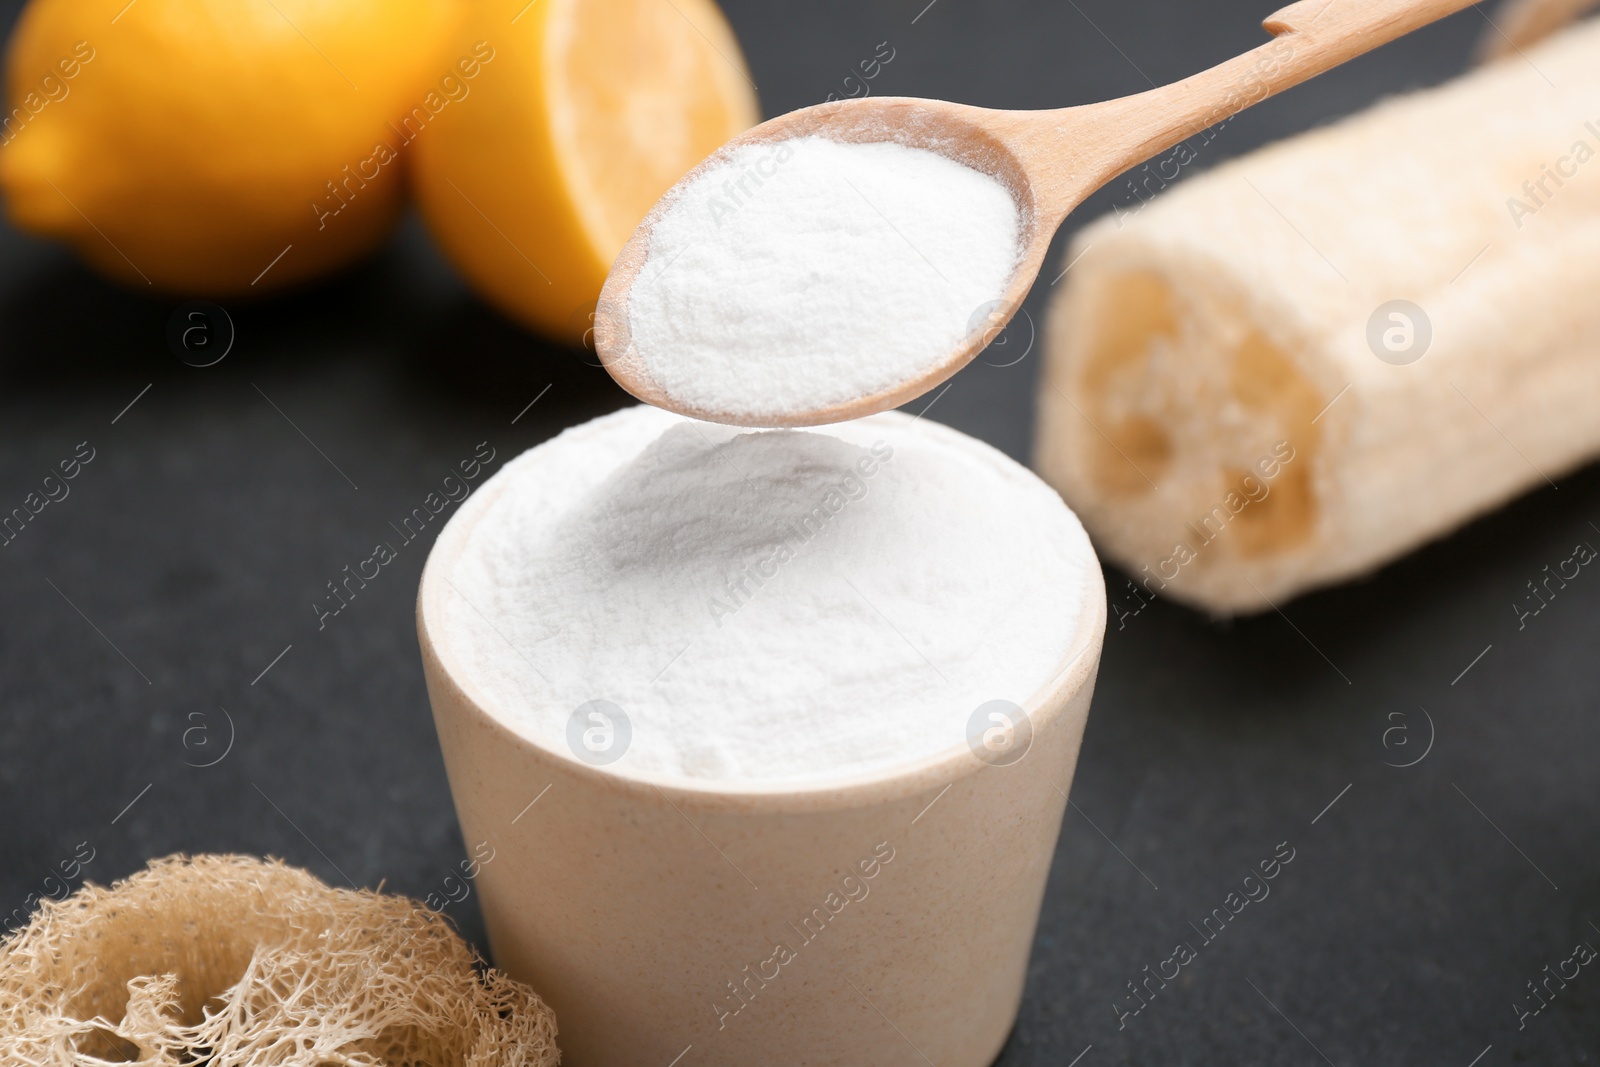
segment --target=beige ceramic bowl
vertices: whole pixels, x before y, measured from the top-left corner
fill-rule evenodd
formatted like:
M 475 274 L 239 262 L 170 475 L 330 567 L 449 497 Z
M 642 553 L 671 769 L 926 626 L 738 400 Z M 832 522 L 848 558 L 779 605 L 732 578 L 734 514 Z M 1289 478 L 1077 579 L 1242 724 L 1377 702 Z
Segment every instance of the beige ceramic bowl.
M 488 857 L 475 880 L 496 964 L 534 987 L 556 1010 L 565 1062 L 570 1067 L 687 1067 L 768 1064 L 983 1067 L 996 1057 L 1017 1016 L 1028 957 L 1098 669 L 1107 614 L 1099 568 L 1091 567 L 1073 647 L 1063 650 L 1061 673 L 1025 706 L 1033 736 L 1025 756 L 1004 766 L 984 761 L 963 741 L 936 755 L 885 770 L 795 786 L 671 780 L 595 767 L 513 731 L 496 718 L 436 633 L 467 524 L 443 532 L 422 575 L 417 621 L 426 679 L 456 807 L 469 852 Z

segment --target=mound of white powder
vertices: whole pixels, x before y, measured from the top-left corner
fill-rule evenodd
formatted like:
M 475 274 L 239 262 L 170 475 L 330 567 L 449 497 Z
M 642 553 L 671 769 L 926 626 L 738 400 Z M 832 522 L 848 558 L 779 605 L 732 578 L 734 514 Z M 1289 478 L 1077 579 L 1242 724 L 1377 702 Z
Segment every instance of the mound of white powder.
M 781 421 L 783 417 L 839 404 L 905 384 L 943 362 L 1005 292 L 1019 257 L 1020 215 L 1011 193 L 997 179 L 933 152 L 892 143 L 846 143 L 806 136 L 773 144 L 745 146 L 680 189 L 651 230 L 647 258 L 631 289 L 628 314 L 632 341 L 657 385 L 686 409 Z
M 447 566 L 442 625 L 432 626 L 446 660 L 497 719 L 558 752 L 573 747 L 573 713 L 587 706 L 621 710 L 610 744 L 627 734 L 615 771 L 710 779 L 793 780 L 898 764 L 961 745 L 973 709 L 996 698 L 1024 704 L 1064 668 L 1096 562 L 1084 531 L 1053 491 L 1003 454 L 945 427 L 893 413 L 813 431 L 738 432 L 637 406 L 574 428 L 512 461 L 463 506 L 443 534 L 430 566 Z

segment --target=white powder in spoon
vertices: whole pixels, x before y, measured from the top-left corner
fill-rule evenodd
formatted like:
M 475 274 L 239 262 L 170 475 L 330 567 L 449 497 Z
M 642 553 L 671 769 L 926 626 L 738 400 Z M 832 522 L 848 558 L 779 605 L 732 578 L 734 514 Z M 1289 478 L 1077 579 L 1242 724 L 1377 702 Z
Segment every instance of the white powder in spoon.
M 638 406 L 592 421 L 522 455 L 490 480 L 452 519 L 430 561 L 449 581 L 437 637 L 446 661 L 495 718 L 552 749 L 576 754 L 589 718 L 569 734 L 575 710 L 603 700 L 623 753 L 612 769 L 673 777 L 733 780 L 797 780 L 899 764 L 961 746 L 974 709 L 994 699 L 1024 705 L 1069 663 L 1084 599 L 1098 584 L 1098 566 L 1084 531 L 1056 494 L 1025 469 L 984 444 L 932 423 L 895 413 L 810 431 L 739 432 Z
M 631 339 L 657 385 L 688 410 L 727 413 L 758 421 L 814 411 L 873 395 L 919 378 L 946 359 L 1006 290 L 1019 259 L 1020 214 L 1009 190 L 995 178 L 934 152 L 890 143 L 844 143 L 813 136 L 742 148 L 678 190 L 651 230 L 646 261 L 630 290 L 628 310 Z

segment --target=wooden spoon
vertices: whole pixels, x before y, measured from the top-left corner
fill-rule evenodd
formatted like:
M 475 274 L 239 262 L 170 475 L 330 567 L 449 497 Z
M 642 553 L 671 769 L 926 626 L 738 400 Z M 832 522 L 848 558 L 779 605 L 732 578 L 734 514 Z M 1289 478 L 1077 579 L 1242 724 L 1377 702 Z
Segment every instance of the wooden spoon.
M 1057 110 L 1005 111 L 916 98 L 863 98 L 816 105 L 774 118 L 734 138 L 683 178 L 643 220 L 617 258 L 601 292 L 594 319 L 597 351 L 608 371 L 628 392 L 647 403 L 702 420 L 738 425 L 809 426 L 857 418 L 899 406 L 943 382 L 971 360 L 1012 317 L 1033 284 L 1055 231 L 1078 204 L 1115 176 L 1249 106 L 1466 6 L 1474 0 L 1301 0 L 1268 17 L 1263 25 L 1275 40 L 1179 82 L 1115 100 Z M 816 134 L 841 142 L 893 142 L 937 152 L 1000 179 L 1015 196 L 1021 219 L 1021 251 L 1015 273 L 984 328 L 972 331 L 952 352 L 930 353 L 923 373 L 870 395 L 811 410 L 758 417 L 697 407 L 663 390 L 652 376 L 649 358 L 630 341 L 629 292 L 648 256 L 652 227 L 671 203 L 676 190 L 744 145 L 775 142 Z

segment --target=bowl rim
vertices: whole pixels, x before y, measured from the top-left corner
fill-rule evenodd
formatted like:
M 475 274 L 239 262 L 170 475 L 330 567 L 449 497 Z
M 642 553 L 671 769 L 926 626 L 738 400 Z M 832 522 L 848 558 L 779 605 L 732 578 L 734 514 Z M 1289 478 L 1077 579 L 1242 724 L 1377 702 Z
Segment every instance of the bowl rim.
M 489 481 L 464 501 L 430 548 L 419 583 L 416 608 L 418 638 L 436 720 L 442 717 L 439 696 L 444 695 L 477 722 L 495 731 L 505 742 L 553 769 L 607 792 L 653 794 L 703 810 L 805 811 L 870 806 L 943 788 L 985 769 L 1005 769 L 978 759 L 964 739 L 934 752 L 862 770 L 786 779 L 702 779 L 592 765 L 513 727 L 492 711 L 494 704 L 453 659 L 448 642 L 436 637 L 432 621 L 441 618 L 446 596 L 455 588 L 445 576 L 463 552 L 472 532 L 504 488 Z M 1073 635 L 1055 674 L 1020 704 L 1033 729 L 1032 747 L 1037 747 L 1042 731 L 1060 728 L 1063 715 L 1082 691 L 1091 692 L 1098 670 L 1108 615 L 1103 572 L 1092 544 L 1079 523 L 1077 532 L 1092 566 L 1085 566 L 1083 593 Z M 990 445 L 941 424 L 929 424 L 1015 463 Z M 607 416 L 600 416 L 565 432 L 584 431 Z M 872 417 L 916 420 L 902 413 L 886 412 Z M 1085 701 L 1078 717 L 1086 721 L 1089 702 Z M 526 451 L 495 472 L 497 476 Z

